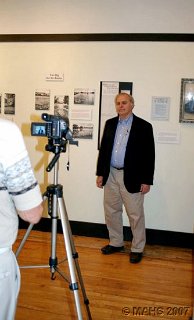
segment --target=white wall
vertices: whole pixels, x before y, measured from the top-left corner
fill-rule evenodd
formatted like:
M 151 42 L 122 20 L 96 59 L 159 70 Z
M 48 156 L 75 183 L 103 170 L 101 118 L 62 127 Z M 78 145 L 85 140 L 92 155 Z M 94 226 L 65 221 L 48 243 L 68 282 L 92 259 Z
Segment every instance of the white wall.
M 193 13 L 194 4 L 192 0 L 119 0 L 57 0 L 53 1 L 49 0 L 36 0 L 32 1 L 20 0 L 0 0 L 0 34 L 25 33 L 99 33 L 115 33 L 124 32 L 128 33 L 139 32 L 143 32 L 147 33 L 152 32 L 160 33 L 164 32 L 171 33 L 192 33 L 194 28 Z
M 194 78 L 194 67 L 193 63 L 194 49 L 194 43 L 108 42 L 91 42 L 55 43 L 0 43 L 0 94 L 10 92 L 16 94 L 16 116 L 6 116 L 17 123 L 22 129 L 37 177 L 43 191 L 48 184 L 53 182 L 53 173 L 45 173 L 46 166 L 53 155 L 43 150 L 48 139 L 30 136 L 30 121 L 40 120 L 41 111 L 35 111 L 34 106 L 35 102 L 34 93 L 37 89 L 51 89 L 51 108 L 49 113 L 53 114 L 53 95 L 70 95 L 70 109 L 73 108 L 73 96 L 74 88 L 94 88 L 96 92 L 95 106 L 91 107 L 93 111 L 94 136 L 93 140 L 79 140 L 79 147 L 70 146 L 70 171 L 65 170 L 68 159 L 68 152 L 61 155 L 59 181 L 64 187 L 64 196 L 70 220 L 104 223 L 103 206 L 103 191 L 96 188 L 95 183 L 95 172 L 96 168 L 99 106 L 99 89 L 100 81 L 106 80 L 125 81 L 133 82 L 133 92 L 135 100 L 135 107 L 134 112 L 152 123 L 155 135 L 159 131 L 173 131 L 180 132 L 181 139 L 179 144 L 156 144 L 156 168 L 154 185 L 145 200 L 146 220 L 147 227 L 155 229 L 188 232 L 193 232 L 193 217 L 194 199 L 192 195 L 194 188 L 193 169 L 194 149 L 192 149 L 194 124 L 179 124 L 180 92 L 181 78 Z M 189 1 L 137 1 L 135 7 L 132 1 L 119 1 L 119 8 L 117 1 L 42 1 L 35 1 L 31 3 L 26 1 L 8 1 L 0 3 L 0 21 L 1 33 L 64 33 L 115 32 L 192 32 L 194 23 L 191 19 L 193 2 Z M 171 98 L 169 121 L 151 121 L 151 96 L 166 96 Z M 45 76 L 51 72 L 57 72 L 64 73 L 64 82 L 45 82 Z M 128 225 L 126 215 L 123 222 Z

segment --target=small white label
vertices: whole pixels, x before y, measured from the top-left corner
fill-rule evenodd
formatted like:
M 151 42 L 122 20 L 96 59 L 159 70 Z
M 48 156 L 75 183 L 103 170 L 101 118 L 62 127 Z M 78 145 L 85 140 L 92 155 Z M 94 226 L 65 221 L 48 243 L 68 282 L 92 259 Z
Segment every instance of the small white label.
M 60 73 L 48 73 L 50 74 L 46 75 L 45 80 L 48 81 L 64 81 L 64 74 Z

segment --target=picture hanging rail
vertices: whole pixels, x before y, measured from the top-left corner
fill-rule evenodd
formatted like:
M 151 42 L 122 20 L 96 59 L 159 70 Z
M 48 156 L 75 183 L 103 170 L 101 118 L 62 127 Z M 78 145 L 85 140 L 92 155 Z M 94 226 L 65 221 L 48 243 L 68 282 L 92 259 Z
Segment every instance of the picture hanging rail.
M 84 34 L 0 34 L 0 42 L 65 42 L 65 41 L 69 42 L 73 42 L 77 41 L 81 42 L 94 41 L 100 41 L 98 42 L 107 41 L 135 41 L 139 42 L 139 41 L 162 42 L 194 42 L 194 34 L 190 33 L 131 33 L 86 33 Z

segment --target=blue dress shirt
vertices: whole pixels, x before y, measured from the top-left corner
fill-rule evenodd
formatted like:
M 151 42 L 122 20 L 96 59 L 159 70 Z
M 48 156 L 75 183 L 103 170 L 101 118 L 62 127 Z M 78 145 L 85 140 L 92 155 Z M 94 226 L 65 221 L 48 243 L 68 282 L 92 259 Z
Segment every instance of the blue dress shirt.
M 133 114 L 126 119 L 119 119 L 116 131 L 114 142 L 111 159 L 111 166 L 117 168 L 123 168 L 124 166 L 124 161 L 126 148 L 129 136 L 132 123 L 133 119 Z

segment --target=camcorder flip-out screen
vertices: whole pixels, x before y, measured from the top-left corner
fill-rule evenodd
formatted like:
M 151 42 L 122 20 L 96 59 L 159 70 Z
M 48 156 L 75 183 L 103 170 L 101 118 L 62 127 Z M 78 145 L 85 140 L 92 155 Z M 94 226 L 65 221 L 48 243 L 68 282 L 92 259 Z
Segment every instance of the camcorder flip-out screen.
M 33 122 L 31 126 L 31 135 L 34 136 L 47 136 L 48 126 L 48 124 L 46 123 L 40 123 L 36 122 L 38 123 Z

